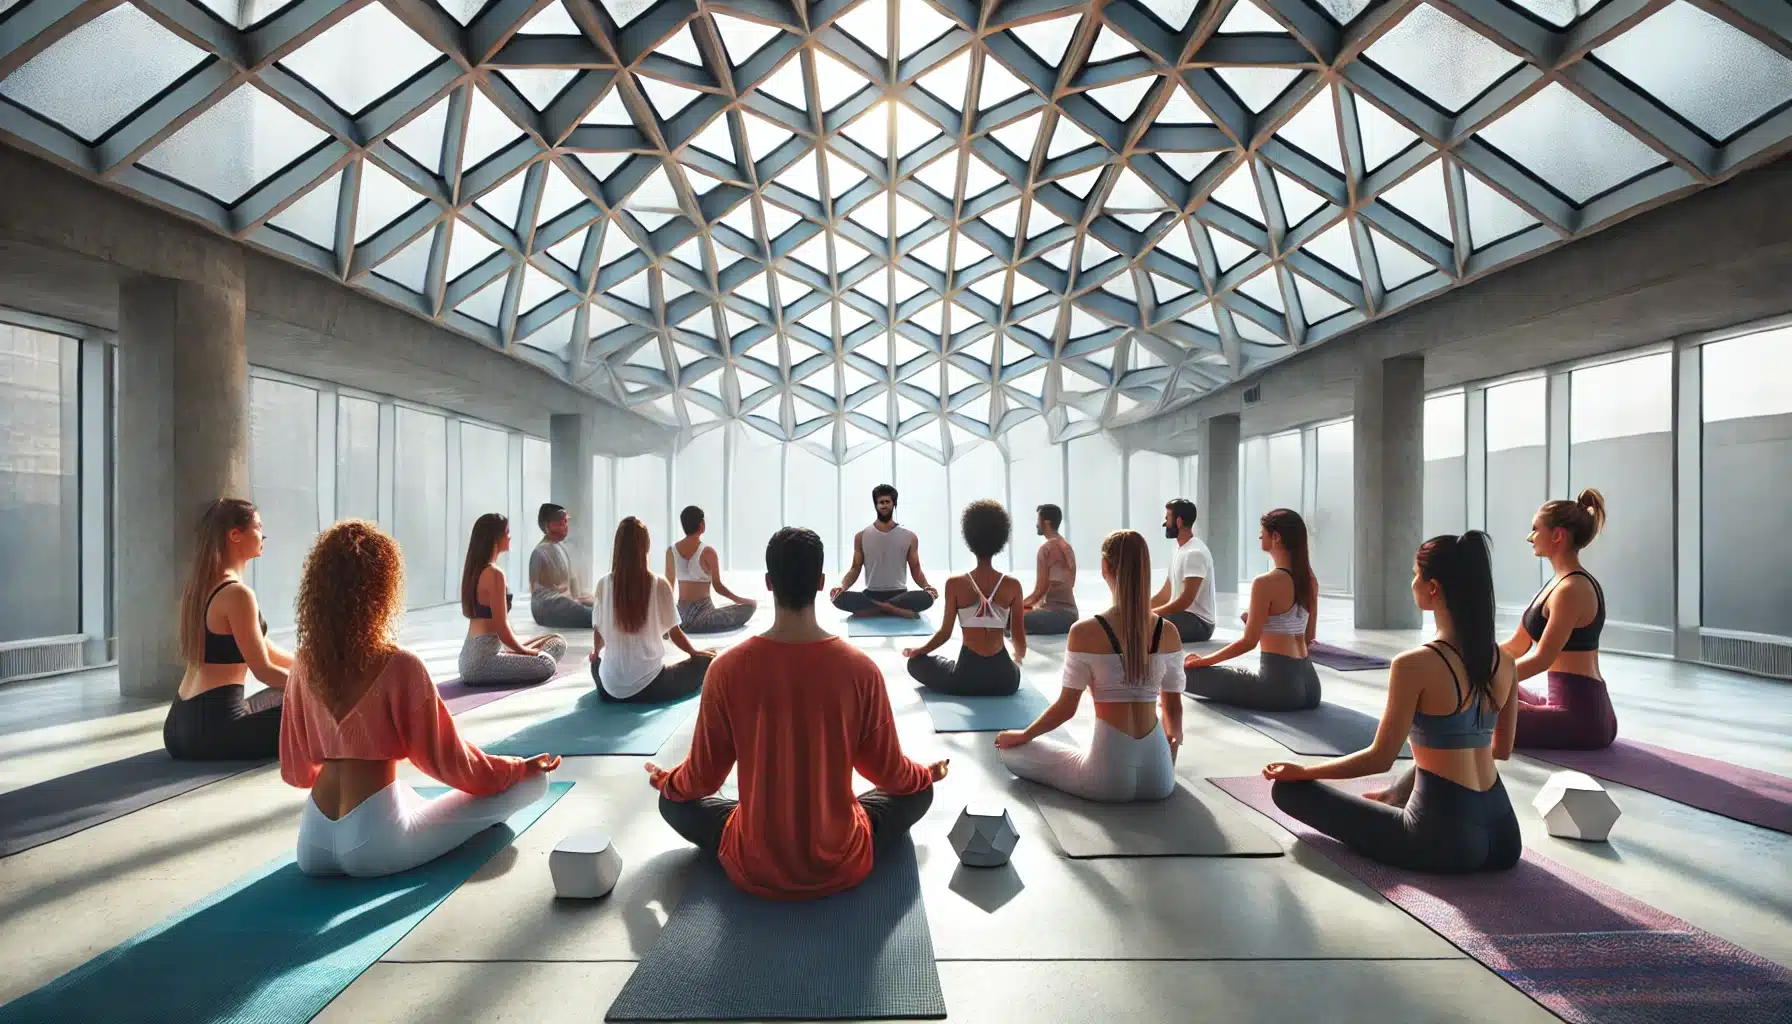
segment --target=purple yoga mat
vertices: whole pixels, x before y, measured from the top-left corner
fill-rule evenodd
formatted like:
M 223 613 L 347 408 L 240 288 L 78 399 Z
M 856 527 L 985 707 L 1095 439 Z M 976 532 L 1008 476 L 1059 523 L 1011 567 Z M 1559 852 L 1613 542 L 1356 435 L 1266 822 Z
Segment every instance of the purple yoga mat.
M 1647 792 L 1700 809 L 1784 833 L 1792 833 L 1792 778 L 1649 744 L 1620 739 L 1607 749 L 1594 751 L 1522 749 L 1524 755 Z
M 1670 1024 L 1699 1020 L 1721 1020 L 1728 1024 L 1767 1024 L 1792 1020 L 1792 972 L 1529 850 L 1510 872 L 1435 876 L 1392 868 L 1351 852 L 1338 842 L 1283 814 L 1270 799 L 1270 782 L 1256 776 L 1211 779 L 1232 797 L 1268 816 L 1553 1013 L 1575 1024 Z M 1384 784 L 1385 780 L 1351 780 L 1341 786 L 1357 793 Z
M 1392 664 L 1388 659 L 1361 653 L 1315 640 L 1309 647 L 1309 657 L 1313 661 L 1339 671 L 1366 671 L 1387 669 Z
M 531 689 L 544 684 L 537 683 L 502 686 L 469 687 L 457 678 L 437 683 L 437 690 L 452 714 L 457 715 L 492 702 L 524 689 Z

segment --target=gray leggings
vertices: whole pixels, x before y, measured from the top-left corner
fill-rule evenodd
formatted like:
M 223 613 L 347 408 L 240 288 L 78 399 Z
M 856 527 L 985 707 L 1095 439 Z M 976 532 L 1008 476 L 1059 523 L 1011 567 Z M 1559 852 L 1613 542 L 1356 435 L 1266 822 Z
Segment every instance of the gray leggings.
M 1078 617 L 1077 610 L 1055 610 L 1042 608 L 1024 613 L 1024 627 L 1027 635 L 1066 635 Z
M 1261 652 L 1259 672 L 1230 666 L 1214 666 L 1186 670 L 1186 689 L 1189 694 L 1244 708 L 1263 711 L 1290 711 L 1317 708 L 1322 700 L 1320 682 L 1311 660 Z
M 743 628 L 756 611 L 756 604 L 750 602 L 736 603 L 718 608 L 709 597 L 698 600 L 681 602 L 677 604 L 682 630 L 687 634 L 697 634 L 725 632 Z
M 1020 684 L 1020 670 L 1011 658 L 1005 646 L 993 654 L 984 655 L 962 647 L 956 660 L 943 658 L 936 655 L 922 655 L 909 659 L 907 666 L 909 674 L 924 687 L 941 693 L 959 696 L 1004 696 L 1016 693 Z
M 591 628 L 593 624 L 591 606 L 564 594 L 531 596 L 531 616 L 538 625 L 555 629 L 572 629 Z
M 592 678 L 596 683 L 600 700 L 607 702 L 632 703 L 665 703 L 683 699 L 700 690 L 713 658 L 693 658 L 663 667 L 646 687 L 625 698 L 616 697 L 604 688 L 600 676 L 601 659 L 591 661 Z
M 1181 639 L 1185 644 L 1203 642 L 1211 639 L 1215 627 L 1213 623 L 1201 618 L 1193 612 L 1187 609 L 1163 617 L 1177 627 Z
M 1357 853 L 1399 868 L 1426 872 L 1453 873 L 1509 870 L 1523 855 L 1520 829 L 1502 781 L 1497 779 L 1490 789 L 1479 793 L 1432 773 L 1417 769 L 1406 777 L 1414 782 L 1403 807 L 1392 807 L 1316 781 L 1275 782 L 1270 789 L 1273 802 L 1287 814 L 1336 839 Z
M 559 659 L 565 652 L 565 640 L 556 636 L 544 644 L 536 654 L 519 654 L 505 648 L 501 639 L 495 633 L 467 636 L 460 653 L 459 662 L 460 681 L 467 686 L 526 684 L 544 682 L 556 673 Z

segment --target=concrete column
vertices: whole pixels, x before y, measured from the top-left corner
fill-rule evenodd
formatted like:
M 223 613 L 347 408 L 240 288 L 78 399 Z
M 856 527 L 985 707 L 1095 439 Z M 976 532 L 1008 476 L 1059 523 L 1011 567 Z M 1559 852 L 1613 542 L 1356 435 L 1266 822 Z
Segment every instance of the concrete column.
M 184 669 L 178 646 L 178 603 L 192 555 L 195 525 L 208 503 L 220 497 L 249 497 L 248 375 L 244 337 L 245 303 L 242 289 L 149 277 L 134 277 L 121 284 L 119 304 L 118 516 L 116 606 L 120 689 L 126 697 L 171 698 L 177 691 Z
M 1240 419 L 1235 413 L 1208 418 L 1199 427 L 1200 447 L 1195 501 L 1199 510 L 1195 533 L 1209 545 L 1214 561 L 1214 589 L 1218 592 L 1237 592 L 1240 571 L 1238 545 L 1240 493 Z
M 1423 446 L 1424 360 L 1416 355 L 1383 360 L 1370 358 L 1361 365 L 1356 383 L 1354 425 L 1355 624 L 1359 628 L 1418 628 L 1422 618 L 1410 596 L 1411 560 L 1423 538 Z
M 596 581 L 594 574 L 596 538 L 606 537 L 615 524 L 598 522 L 594 499 L 593 470 L 596 454 L 596 426 L 592 417 L 581 414 L 557 414 L 550 417 L 550 501 L 565 507 L 569 511 L 571 526 L 567 541 L 576 560 L 575 571 L 583 588 L 590 588 Z M 536 510 L 528 509 L 526 514 L 532 518 Z

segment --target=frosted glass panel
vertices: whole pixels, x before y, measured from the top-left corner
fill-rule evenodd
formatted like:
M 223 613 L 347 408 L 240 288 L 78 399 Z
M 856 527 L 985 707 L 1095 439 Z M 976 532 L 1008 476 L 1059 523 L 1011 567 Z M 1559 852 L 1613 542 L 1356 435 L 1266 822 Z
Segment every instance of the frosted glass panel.
M 456 569 L 464 562 L 466 536 L 458 536 L 449 548 L 446 500 L 447 483 L 446 420 L 441 416 L 401 407 L 395 410 L 397 443 L 395 453 L 394 521 L 393 533 L 404 551 L 407 607 L 425 607 L 458 598 L 450 592 L 447 581 L 451 560 Z
M 731 569 L 764 574 L 766 543 L 783 524 L 780 506 L 782 469 L 782 457 L 779 444 L 756 429 L 740 426 L 724 428 L 735 431 L 730 479 L 731 510 L 728 528 L 729 546 L 721 555 Z
M 531 541 L 527 544 L 517 544 L 517 572 L 523 580 L 527 581 L 527 555 L 539 533 L 536 519 L 540 505 L 551 500 L 551 444 L 540 439 L 525 437 L 522 444 L 521 484 L 522 488 L 522 531 Z M 587 587 L 596 578 L 590 574 L 590 565 L 574 567 L 577 574 Z M 586 523 L 586 529 L 592 528 L 596 524 Z M 587 562 L 591 553 L 583 552 Z M 594 503 L 594 510 L 603 507 Z
M 0 642 L 80 632 L 78 522 L 78 345 L 72 339 L 0 324 L 0 576 L 10 583 L 0 590 Z
M 938 587 L 949 564 L 948 547 L 956 541 L 956 533 L 952 526 L 954 519 L 948 508 L 946 467 L 902 444 L 896 444 L 896 485 L 900 493 L 895 520 L 917 534 L 922 568 L 936 575 L 928 581 Z
M 1527 539 L 1532 518 L 1547 496 L 1547 384 L 1543 378 L 1490 387 L 1485 393 L 1486 439 L 1486 528 L 1491 540 L 1496 602 L 1505 611 L 1516 613 L 1529 602 L 1548 573 L 1547 563 L 1532 555 Z
M 1010 510 L 1018 522 L 1017 529 L 1023 539 L 1031 537 L 1038 504 L 1058 504 L 1065 517 L 1063 528 L 1067 531 L 1076 520 L 1077 512 L 1068 506 L 1064 496 L 1062 447 L 1050 443 L 1047 427 L 1043 419 L 1034 418 L 1011 428 L 1005 434 L 1009 456 L 1009 482 L 1012 505 Z M 1035 558 L 1032 544 L 1024 544 L 1016 562 L 1023 570 L 1032 566 Z
M 1781 330 L 1709 345 L 1701 349 L 1703 390 L 1702 517 L 1702 624 L 1716 628 L 1792 637 L 1792 575 L 1785 570 L 1792 558 L 1792 402 L 1785 382 L 1792 373 L 1792 330 Z
M 1665 353 L 1576 371 L 1571 375 L 1570 495 L 1590 486 L 1599 489 L 1606 499 L 1610 518 L 1602 535 L 1583 553 L 1583 563 L 1601 582 L 1607 597 L 1609 621 L 1669 627 L 1673 619 L 1673 563 L 1671 389 L 1671 357 Z
M 972 502 L 987 499 L 1007 505 L 1007 464 L 1000 450 L 992 442 L 984 441 L 967 451 L 960 450 L 948 468 L 951 504 L 951 529 L 950 558 L 953 571 L 968 571 L 976 561 L 962 542 L 960 522 L 964 508 Z M 995 560 L 995 565 L 1004 571 L 1012 571 L 1014 550 L 1019 546 L 1030 552 L 1034 535 L 1034 515 L 1017 515 L 1014 509 L 1008 509 L 1012 520 L 1010 544 Z
M 1571 375 L 1570 435 L 1574 444 L 1635 435 L 1669 431 L 1672 427 L 1671 387 L 1672 362 L 1668 352 L 1576 370 Z
M 1269 462 L 1269 476 L 1268 507 L 1264 511 L 1275 508 L 1301 509 L 1303 496 L 1303 448 L 1302 433 L 1290 432 L 1272 436 L 1268 440 Z
M 264 554 L 255 564 L 254 582 L 263 614 L 273 626 L 294 622 L 296 598 L 303 562 L 319 530 L 317 503 L 317 391 L 307 387 L 257 377 L 250 380 L 251 472 L 251 498 L 259 508 L 265 535 Z
M 596 520 L 591 531 L 593 549 L 591 553 L 593 583 L 610 570 L 614 531 L 620 518 L 615 510 L 615 458 L 600 456 L 593 459 L 593 507 Z
M 851 563 L 851 546 L 857 533 L 872 522 L 875 516 L 871 495 L 872 489 L 880 483 L 894 483 L 893 445 L 878 446 L 841 467 L 840 516 L 841 551 L 838 560 L 829 559 L 843 571 Z M 904 515 L 903 509 L 898 511 L 899 518 Z
M 1427 538 L 1443 534 L 1459 534 L 1467 530 L 1466 459 L 1466 395 L 1459 392 L 1428 398 L 1424 404 L 1424 424 L 1423 533 Z
M 1272 563 L 1261 550 L 1258 538 L 1260 517 L 1271 508 L 1269 450 L 1268 438 L 1257 437 L 1244 440 L 1240 445 L 1240 506 L 1238 520 L 1238 538 L 1240 582 L 1245 582 L 1269 568 Z
M 657 551 L 673 538 L 668 516 L 667 461 L 664 455 L 649 454 L 617 459 L 616 498 L 617 521 L 630 516 L 638 518 L 646 525 L 650 535 L 651 551 Z M 656 563 L 650 558 L 650 566 Z
M 1308 525 L 1312 565 L 1324 591 L 1346 593 L 1353 591 L 1354 531 L 1354 447 L 1353 422 L 1347 421 L 1320 427 L 1315 431 L 1317 472 L 1313 519 Z
M 455 535 L 465 541 L 478 517 L 491 511 L 508 516 L 509 434 L 463 421 L 460 425 L 461 506 Z M 511 590 L 521 592 L 527 588 L 526 568 L 519 574 L 513 555 L 531 549 L 540 535 L 532 516 L 510 522 L 513 556 L 503 564 Z
M 379 513 L 379 406 L 377 402 L 340 395 L 337 402 L 336 463 L 336 515 L 339 520 L 353 518 L 377 521 Z
M 706 522 L 706 542 L 718 548 L 719 557 L 727 557 L 719 552 L 728 537 L 724 503 L 725 477 L 724 473 L 725 435 L 722 429 L 715 429 L 696 438 L 676 454 L 674 461 L 674 491 L 668 535 L 664 542 L 671 543 L 684 536 L 679 517 L 685 506 L 695 505 L 703 509 Z M 663 561 L 663 553 L 655 557 Z
M 785 481 L 785 504 L 787 525 L 813 530 L 822 540 L 828 553 L 827 570 L 831 575 L 837 573 L 836 560 L 841 550 L 839 535 L 840 502 L 839 469 L 827 460 L 801 445 L 790 445 L 786 452 Z
M 1104 432 L 1068 441 L 1068 483 L 1069 487 L 1066 534 L 1077 554 L 1079 567 L 1098 568 L 1101 544 L 1108 534 L 1123 527 L 1121 467 L 1123 456 L 1120 450 Z
M 1178 459 L 1155 452 L 1139 451 L 1131 454 L 1129 468 L 1129 496 L 1127 526 L 1142 533 L 1147 538 L 1161 535 L 1160 528 L 1166 503 L 1178 497 L 1192 497 L 1192 492 L 1183 489 Z

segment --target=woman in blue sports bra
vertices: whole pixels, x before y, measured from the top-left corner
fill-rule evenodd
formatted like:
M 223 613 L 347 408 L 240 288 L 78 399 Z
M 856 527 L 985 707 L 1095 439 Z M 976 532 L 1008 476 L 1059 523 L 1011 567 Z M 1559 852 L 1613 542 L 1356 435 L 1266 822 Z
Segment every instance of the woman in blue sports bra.
M 1460 873 L 1510 869 L 1523 853 L 1519 826 L 1494 762 L 1510 757 L 1518 710 L 1514 661 L 1495 644 L 1493 582 L 1486 534 L 1473 530 L 1461 536 L 1439 536 L 1428 541 L 1416 552 L 1412 590 L 1419 609 L 1433 612 L 1437 638 L 1396 658 L 1391 668 L 1388 701 L 1371 747 L 1311 766 L 1278 761 L 1265 767 L 1275 804 L 1286 813 L 1371 858 L 1396 867 L 1429 872 Z M 1403 786 L 1361 797 L 1317 781 L 1355 779 L 1387 772 L 1410 737 L 1414 765 L 1409 796 Z
M 1015 693 L 1021 684 L 1018 663 L 1025 656 L 1024 589 L 1018 580 L 993 567 L 992 560 L 1008 543 L 1012 520 L 999 501 L 981 500 L 967 504 L 961 518 L 961 535 L 978 563 L 970 572 L 949 578 L 943 591 L 945 610 L 939 630 L 921 647 L 903 650 L 909 674 L 923 686 L 939 692 L 964 696 L 1001 696 Z M 946 659 L 930 653 L 950 639 L 955 621 L 962 629 L 963 639 L 958 659 Z M 1010 634 L 1014 654 L 1012 660 L 1004 643 L 1004 633 Z
M 193 564 L 184 587 L 179 612 L 179 648 L 187 667 L 164 724 L 164 747 L 173 758 L 189 760 L 250 760 L 274 758 L 278 751 L 283 694 L 292 655 L 265 640 L 267 628 L 253 591 L 242 581 L 249 561 L 263 553 L 262 522 L 253 503 L 226 497 L 212 502 L 198 524 Z M 245 700 L 245 683 L 251 672 L 269 688 Z
M 1597 536 L 1605 523 L 1605 502 L 1598 490 L 1586 489 L 1575 499 L 1545 502 L 1533 520 L 1529 540 L 1534 554 L 1549 560 L 1554 576 L 1528 606 L 1514 635 L 1502 646 L 1516 661 L 1519 681 L 1547 672 L 1548 696 L 1533 695 L 1520 688 L 1516 743 L 1519 748 L 1604 749 L 1613 743 L 1618 732 L 1615 714 L 1597 657 L 1607 612 L 1602 587 L 1582 566 L 1579 553 Z

